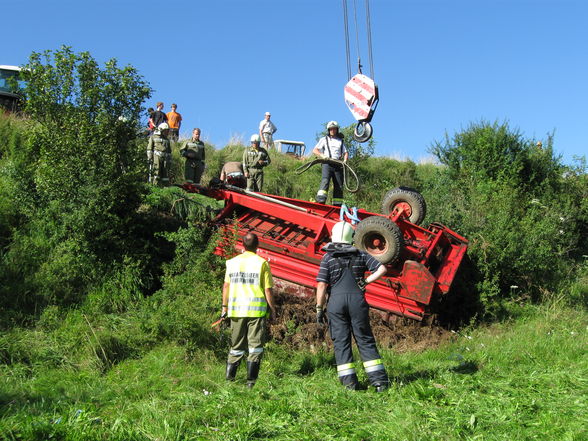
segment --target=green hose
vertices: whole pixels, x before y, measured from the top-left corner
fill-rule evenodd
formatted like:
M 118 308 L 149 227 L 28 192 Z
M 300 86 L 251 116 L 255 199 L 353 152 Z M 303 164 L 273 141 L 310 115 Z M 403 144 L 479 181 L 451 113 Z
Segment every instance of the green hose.
M 345 162 L 340 160 L 329 158 L 319 158 L 311 161 L 299 167 L 295 170 L 297 174 L 301 174 L 305 172 L 313 166 L 320 163 L 322 164 L 341 165 L 343 166 L 343 182 L 345 190 L 351 193 L 356 193 L 359 189 L 360 184 L 359 179 L 357 175 L 351 167 Z M 347 184 L 348 177 L 348 173 L 352 173 L 351 174 L 356 183 L 355 189 L 349 188 Z

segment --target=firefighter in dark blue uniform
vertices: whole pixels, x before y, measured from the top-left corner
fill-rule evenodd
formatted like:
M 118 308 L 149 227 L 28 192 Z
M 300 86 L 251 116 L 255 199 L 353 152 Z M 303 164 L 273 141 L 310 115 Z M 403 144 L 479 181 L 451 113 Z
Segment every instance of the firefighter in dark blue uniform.
M 353 361 L 351 342 L 351 334 L 355 339 L 370 383 L 381 393 L 389 387 L 389 380 L 382 360 L 378 351 L 369 320 L 369 308 L 364 296 L 365 286 L 383 276 L 387 270 L 385 266 L 368 254 L 352 246 L 354 229 L 348 222 L 338 222 L 332 230 L 332 242 L 323 248 L 326 252 L 321 261 L 317 282 L 317 323 L 325 323 L 325 308 L 328 287 L 330 287 L 330 294 L 326 310 L 331 336 L 334 346 L 338 375 L 342 384 L 349 389 L 356 390 L 359 384 Z M 368 270 L 372 273 L 367 278 L 363 277 Z

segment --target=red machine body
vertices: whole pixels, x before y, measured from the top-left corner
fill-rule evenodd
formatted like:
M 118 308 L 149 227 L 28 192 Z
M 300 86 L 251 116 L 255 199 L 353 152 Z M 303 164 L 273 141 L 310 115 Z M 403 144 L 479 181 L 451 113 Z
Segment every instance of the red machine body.
M 241 236 L 247 232 L 253 232 L 259 236 L 258 254 L 269 261 L 274 277 L 294 284 L 303 288 L 295 290 L 297 294 L 313 295 L 320 262 L 324 252 L 322 248 L 329 242 L 331 229 L 340 219 L 340 211 L 338 207 L 266 194 L 248 192 L 235 187 L 209 188 L 191 184 L 185 184 L 181 187 L 188 192 L 201 194 L 225 202 L 224 208 L 214 220 L 221 228 L 223 238 L 216 248 L 217 254 L 223 255 L 224 251 L 236 235 Z M 366 299 L 371 307 L 387 312 L 421 321 L 430 312 L 433 296 L 447 294 L 467 248 L 467 240 L 443 225 L 433 223 L 426 229 L 409 222 L 403 211 L 396 210 L 389 218 L 398 225 L 404 237 L 404 245 L 398 259 L 387 265 L 387 275 L 367 286 Z M 357 216 L 361 220 L 371 216 L 385 216 L 358 209 Z

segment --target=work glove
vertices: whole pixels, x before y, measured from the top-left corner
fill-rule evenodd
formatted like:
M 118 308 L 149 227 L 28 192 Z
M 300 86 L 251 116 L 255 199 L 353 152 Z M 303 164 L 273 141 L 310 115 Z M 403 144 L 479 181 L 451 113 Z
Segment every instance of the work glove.
M 223 311 L 221 314 L 220 318 L 224 320 L 228 317 L 227 311 Z
M 322 306 L 317 306 L 316 309 L 316 323 L 320 325 L 328 323 L 327 322 L 325 312 L 325 311 Z
M 361 290 L 365 292 L 366 288 L 368 284 L 368 283 L 364 277 L 357 282 L 357 284 L 360 289 Z

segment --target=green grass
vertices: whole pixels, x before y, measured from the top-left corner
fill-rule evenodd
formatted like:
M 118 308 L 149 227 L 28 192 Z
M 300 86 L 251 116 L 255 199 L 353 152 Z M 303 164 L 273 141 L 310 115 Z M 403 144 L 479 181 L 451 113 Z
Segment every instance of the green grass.
M 224 381 L 224 351 L 205 349 L 194 351 L 176 343 L 161 343 L 137 358 L 125 359 L 104 372 L 79 357 L 60 363 L 55 361 L 56 356 L 40 349 L 43 344 L 55 344 L 52 336 L 38 334 L 31 358 L 22 357 L 0 364 L 0 440 L 247 440 L 252 439 L 309 440 L 582 440 L 588 439 L 588 360 L 587 353 L 588 313 L 559 306 L 542 306 L 511 323 L 504 323 L 457 334 L 451 343 L 419 353 L 387 351 L 383 353 L 394 386 L 385 394 L 377 394 L 371 389 L 354 392 L 346 391 L 337 383 L 332 354 L 321 352 L 290 351 L 273 343 L 269 344 L 258 383 L 252 391 L 245 387 L 243 366 L 234 384 Z M 80 354 L 92 352 L 77 348 Z

